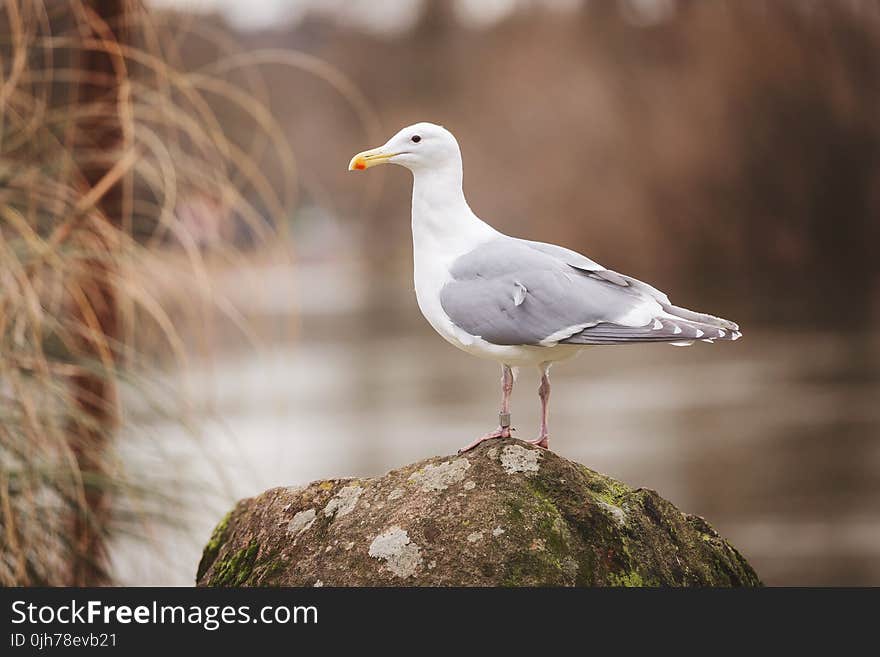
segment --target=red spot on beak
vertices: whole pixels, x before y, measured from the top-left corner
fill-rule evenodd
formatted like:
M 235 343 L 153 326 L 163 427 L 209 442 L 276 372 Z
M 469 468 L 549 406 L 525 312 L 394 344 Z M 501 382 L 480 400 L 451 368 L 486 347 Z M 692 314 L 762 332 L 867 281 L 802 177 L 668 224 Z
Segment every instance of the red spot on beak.
M 366 164 L 363 160 L 359 160 L 359 161 L 355 163 L 354 168 L 358 170 L 363 170 L 366 168 Z

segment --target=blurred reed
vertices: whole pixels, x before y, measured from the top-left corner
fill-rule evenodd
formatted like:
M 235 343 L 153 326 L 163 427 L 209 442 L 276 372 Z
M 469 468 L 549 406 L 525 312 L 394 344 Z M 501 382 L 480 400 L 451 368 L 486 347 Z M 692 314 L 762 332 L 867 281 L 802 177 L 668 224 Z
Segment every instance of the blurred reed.
M 326 81 L 351 105 L 372 140 L 380 132 L 368 105 L 347 78 L 316 58 L 287 51 L 243 53 L 231 39 L 202 28 L 191 16 L 169 15 L 159 18 L 134 0 L 58 1 L 8 0 L 0 16 L 0 387 L 0 581 L 4 585 L 90 585 L 110 583 L 107 541 L 112 532 L 137 532 L 146 518 L 172 520 L 178 500 L 147 473 L 128 472 L 114 440 L 122 417 L 120 386 L 130 386 L 146 406 L 190 426 L 188 396 L 167 390 L 154 374 L 156 363 L 170 359 L 185 371 L 191 338 L 195 338 L 200 355 L 210 355 L 213 329 L 219 317 L 249 336 L 247 321 L 211 286 L 211 265 L 237 266 L 258 251 L 289 263 L 293 259 L 287 228 L 298 198 L 298 175 L 295 154 L 271 111 L 259 67 L 269 63 L 297 67 Z M 185 71 L 178 53 L 181 43 L 196 38 L 210 45 L 215 55 L 202 67 Z M 230 136 L 220 117 L 233 113 L 245 128 Z M 188 341 L 181 333 L 180 316 L 196 329 Z

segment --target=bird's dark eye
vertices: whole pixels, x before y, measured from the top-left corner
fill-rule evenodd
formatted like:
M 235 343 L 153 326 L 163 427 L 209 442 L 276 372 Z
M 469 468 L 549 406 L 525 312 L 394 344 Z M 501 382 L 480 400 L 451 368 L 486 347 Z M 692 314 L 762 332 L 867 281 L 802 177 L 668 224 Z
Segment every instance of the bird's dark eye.
M 411 141 L 415 143 L 417 143 L 421 141 L 421 137 L 419 135 L 415 135 L 411 137 Z

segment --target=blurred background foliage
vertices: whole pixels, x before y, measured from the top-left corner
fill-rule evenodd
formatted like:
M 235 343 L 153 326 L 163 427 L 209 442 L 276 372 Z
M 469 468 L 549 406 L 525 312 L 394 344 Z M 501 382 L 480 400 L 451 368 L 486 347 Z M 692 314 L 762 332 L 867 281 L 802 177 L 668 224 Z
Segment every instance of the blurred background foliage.
M 771 322 L 825 325 L 829 315 L 850 326 L 876 320 L 879 265 L 873 253 L 880 229 L 878 113 L 880 109 L 878 7 L 876 2 L 712 2 L 688 1 L 551 3 L 533 2 L 469 3 L 438 0 L 422 3 L 414 23 L 401 33 L 365 33 L 318 15 L 287 29 L 247 35 L 247 46 L 291 44 L 308 50 L 348 73 L 368 95 L 388 131 L 422 119 L 444 123 L 457 134 L 465 154 L 467 197 L 483 216 L 510 233 L 535 235 L 588 251 L 601 262 L 694 294 L 722 294 L 741 311 Z M 292 103 L 290 84 L 278 73 L 269 86 L 290 112 L 284 123 L 303 143 L 316 172 L 335 189 L 338 212 L 351 217 L 360 197 L 339 168 L 357 134 L 339 134 L 343 108 L 327 111 L 330 102 Z M 400 245 L 408 240 L 408 223 L 399 219 L 410 190 L 395 177 L 370 220 L 366 245 L 378 264 L 402 260 Z M 463 8 L 502 5 L 508 10 L 484 25 Z
M 157 359 L 185 368 L 188 349 L 208 350 L 216 314 L 247 336 L 245 320 L 211 289 L 211 270 L 235 268 L 246 252 L 260 249 L 276 259 L 289 259 L 288 218 L 295 204 L 297 168 L 283 131 L 263 103 L 265 85 L 248 71 L 255 66 L 224 34 L 192 30 L 185 22 L 170 30 L 163 17 L 130 0 L 73 1 L 68 3 L 6 2 L 0 31 L 3 41 L 0 213 L 3 219 L 0 318 L 2 377 L 0 384 L 0 529 L 3 536 L 0 580 L 5 584 L 100 584 L 109 582 L 107 538 L 114 532 L 137 532 L 151 516 L 174 522 L 167 509 L 180 501 L 153 478 L 132 475 L 117 452 L 114 439 L 124 418 L 119 396 L 122 386 L 131 385 L 142 403 L 185 424 L 189 415 L 185 400 L 151 393 L 145 372 Z M 200 38 L 213 55 L 207 65 L 187 68 L 180 58 L 179 41 Z M 272 182 L 262 173 L 262 166 L 279 173 Z
M 880 495 L 879 394 L 880 232 L 880 1 L 726 0 L 250 0 L 73 0 L 58 2 L 7 0 L 0 15 L 0 579 L 8 584 L 188 583 L 211 525 L 236 497 L 320 477 L 371 474 L 463 444 L 493 421 L 495 369 L 450 353 L 421 320 L 411 292 L 408 173 L 390 168 L 351 177 L 344 167 L 353 152 L 379 144 L 403 125 L 426 119 L 453 129 L 463 148 L 467 199 L 478 214 L 506 233 L 564 244 L 671 293 L 675 302 L 738 320 L 748 338 L 731 348 L 596 350 L 558 375 L 571 378 L 554 401 L 555 449 L 636 485 L 651 485 L 688 511 L 702 513 L 743 550 L 767 583 L 880 583 Z M 536 419 L 531 380 L 513 408 L 524 430 Z

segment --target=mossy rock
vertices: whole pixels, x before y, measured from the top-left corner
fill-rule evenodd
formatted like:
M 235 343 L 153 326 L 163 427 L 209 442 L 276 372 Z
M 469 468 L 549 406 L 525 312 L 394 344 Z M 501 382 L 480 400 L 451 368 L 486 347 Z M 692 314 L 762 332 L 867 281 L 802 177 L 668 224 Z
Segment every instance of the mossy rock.
M 196 576 L 200 586 L 756 586 L 761 582 L 747 561 L 702 518 L 682 513 L 652 490 L 632 488 L 550 452 L 517 440 L 488 441 L 465 455 L 432 458 L 372 479 L 323 480 L 300 488 L 277 488 L 241 502 L 219 523 L 206 547 Z

